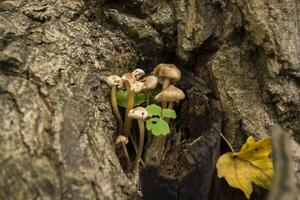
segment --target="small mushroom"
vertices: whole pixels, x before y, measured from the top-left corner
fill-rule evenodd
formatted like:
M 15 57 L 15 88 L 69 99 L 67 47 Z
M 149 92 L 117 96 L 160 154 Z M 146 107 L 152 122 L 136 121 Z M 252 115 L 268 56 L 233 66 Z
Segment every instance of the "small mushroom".
M 117 103 L 116 94 L 116 87 L 120 88 L 124 85 L 123 84 L 122 78 L 116 75 L 112 75 L 107 78 L 107 84 L 112 88 L 111 93 L 111 98 L 112 106 L 113 110 L 118 122 L 119 128 L 120 131 L 123 127 L 123 121 L 121 116 L 119 110 Z M 122 145 L 124 153 L 128 163 L 128 165 L 130 164 L 130 160 L 126 146 L 127 143 L 123 143 L 122 141 Z M 117 141 L 120 141 L 120 137 L 125 137 L 123 136 L 118 136 Z
M 111 102 L 113 110 L 114 113 L 117 119 L 119 127 L 119 129 L 120 131 L 123 127 L 123 121 L 121 116 L 119 110 L 117 103 L 116 94 L 117 96 L 116 87 L 120 88 L 121 86 L 122 88 L 123 82 L 120 76 L 114 75 L 110 75 L 107 79 L 107 83 L 111 88 Z
M 155 98 L 156 101 L 161 102 L 169 102 L 169 108 L 172 109 L 174 105 L 173 103 L 181 100 L 185 98 L 185 95 L 181 89 L 177 88 L 174 86 L 173 85 L 169 85 L 167 89 L 159 93 Z
M 158 83 L 158 78 L 155 76 L 151 75 L 149 76 L 148 76 L 144 78 L 141 80 L 144 84 L 144 86 L 143 91 L 147 91 L 150 90 L 155 89 Z
M 162 90 L 168 89 L 167 88 L 170 84 L 171 83 L 177 81 L 181 78 L 181 71 L 173 64 L 167 64 L 163 63 L 156 66 L 153 71 L 154 75 L 158 76 L 160 80 L 161 78 L 162 80 L 162 85 L 163 83 Z M 162 108 L 165 108 L 166 106 L 166 104 L 163 100 L 162 104 Z
M 122 78 L 126 86 L 127 90 L 127 104 L 125 114 L 124 134 L 127 138 L 130 135 L 131 123 L 132 120 L 128 117 L 129 110 L 131 110 L 134 106 L 134 94 L 140 92 L 144 87 L 144 83 L 136 80 L 132 73 L 127 73 L 123 75 Z
M 155 76 L 151 75 L 146 77 L 141 80 L 144 84 L 143 92 L 144 90 L 146 94 L 146 102 L 148 106 L 149 104 L 149 97 L 151 94 L 151 90 L 156 88 L 158 83 L 158 78 Z
M 127 84 L 125 83 L 129 83 L 127 82 L 131 83 L 135 81 L 136 81 L 136 79 L 133 75 L 132 73 L 126 73 L 121 76 L 123 77 L 121 77 L 124 83 L 125 87 L 127 87 Z
M 127 144 L 128 142 L 128 138 L 122 135 L 119 135 L 116 139 L 115 143 L 118 144 L 122 143 Z
M 144 121 L 149 117 L 148 113 L 146 109 L 142 107 L 138 107 L 131 109 L 128 114 L 129 118 L 130 118 L 138 120 L 139 130 L 139 144 L 136 156 L 135 167 L 135 169 L 138 169 L 139 164 L 141 157 L 144 144 L 144 138 L 145 130 Z
M 140 81 L 136 81 L 131 84 L 131 89 L 134 93 L 138 93 L 142 91 L 145 87 L 144 88 L 144 83 Z
M 145 75 L 145 74 L 144 70 L 143 70 L 139 68 L 136 69 L 131 73 L 135 78 L 137 80 L 141 78 L 141 77 Z
M 165 90 L 171 82 L 178 81 L 181 77 L 181 71 L 173 64 L 169 64 L 161 63 L 155 67 L 153 71 L 154 75 L 158 76 L 158 77 L 163 79 L 163 90 Z
M 128 167 L 130 164 L 130 158 L 127 150 L 126 145 L 128 142 L 128 138 L 122 135 L 119 135 L 116 139 L 115 143 L 117 144 L 121 144 L 125 155 L 125 157 L 127 161 Z

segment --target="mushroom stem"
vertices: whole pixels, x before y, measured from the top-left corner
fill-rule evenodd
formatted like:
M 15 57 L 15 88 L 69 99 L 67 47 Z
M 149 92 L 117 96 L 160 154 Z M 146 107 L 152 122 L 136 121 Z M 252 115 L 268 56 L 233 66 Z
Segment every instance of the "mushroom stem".
M 168 109 L 173 109 L 174 107 L 174 103 L 173 102 L 169 102 Z M 165 120 L 168 124 L 170 120 L 170 118 L 167 118 Z
M 163 81 L 163 83 L 162 90 L 166 90 L 170 83 L 170 79 L 169 78 L 165 78 Z M 167 106 L 167 102 L 164 102 L 163 100 L 162 104 L 162 108 L 166 108 Z
M 135 153 L 137 153 L 137 149 L 136 138 L 132 136 L 134 135 L 132 134 L 130 134 L 130 138 L 133 144 L 134 149 Z
M 119 128 L 120 131 L 123 127 L 123 121 L 121 116 L 119 110 L 117 103 L 116 94 L 117 93 L 116 90 L 116 86 L 112 86 L 111 95 L 111 99 L 113 111 L 117 119 L 118 124 Z
M 138 121 L 140 135 L 139 136 L 139 145 L 138 150 L 136 156 L 136 162 L 135 169 L 138 169 L 140 160 L 141 158 L 143 148 L 144 144 L 144 136 L 145 132 L 144 121 L 140 119 Z
M 174 107 L 174 103 L 173 102 L 169 102 L 168 108 L 171 109 L 175 108 Z
M 128 143 L 128 138 L 124 137 L 126 136 L 120 135 L 116 138 L 116 144 L 120 144 L 121 143 L 124 153 L 128 166 L 127 164 L 128 169 L 130 166 L 130 158 L 128 152 L 126 148 L 126 144 Z
M 149 97 L 150 99 L 150 96 L 149 91 L 147 91 L 145 92 L 146 100 L 146 105 L 148 106 L 150 101 Z
M 162 90 L 168 89 L 166 88 L 168 87 L 170 83 L 170 79 L 169 78 L 165 78 L 163 81 L 163 85 Z
M 122 147 L 125 155 L 125 159 L 126 157 L 128 168 L 130 165 L 130 158 L 127 150 L 126 145 L 125 143 L 122 143 Z
M 134 92 L 130 90 L 129 84 L 127 84 L 127 103 L 125 115 L 125 121 L 124 130 L 124 134 L 128 139 L 128 137 L 130 134 L 131 125 L 132 119 L 129 117 L 128 116 L 129 111 L 134 107 Z
M 152 99 L 153 92 L 150 90 L 146 91 L 145 92 L 146 104 L 147 106 L 150 105 L 150 102 Z

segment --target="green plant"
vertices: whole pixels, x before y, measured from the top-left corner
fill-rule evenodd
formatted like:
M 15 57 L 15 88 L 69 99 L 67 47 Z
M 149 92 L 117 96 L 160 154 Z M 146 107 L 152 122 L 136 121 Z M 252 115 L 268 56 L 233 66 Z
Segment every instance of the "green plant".
M 116 95 L 118 105 L 122 107 L 126 108 L 127 104 L 127 91 L 121 90 L 120 89 L 117 93 L 117 97 Z M 145 100 L 146 98 L 144 93 L 141 92 L 134 95 L 134 106 L 136 106 L 140 105 L 145 102 Z
M 170 128 L 168 123 L 165 119 L 165 118 L 169 118 L 173 119 L 177 118 L 176 113 L 173 109 L 163 109 L 159 106 L 155 104 L 150 104 L 152 105 L 147 106 L 146 109 L 149 115 L 152 116 L 150 119 L 146 120 L 146 126 L 147 130 L 151 132 L 153 135 L 158 136 L 164 136 L 169 134 L 170 132 Z

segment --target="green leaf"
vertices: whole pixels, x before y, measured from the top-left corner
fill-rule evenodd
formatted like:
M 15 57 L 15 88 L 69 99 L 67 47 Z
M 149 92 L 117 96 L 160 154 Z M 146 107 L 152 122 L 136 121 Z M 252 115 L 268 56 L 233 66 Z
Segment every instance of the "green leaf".
M 126 108 L 127 104 L 127 91 L 119 90 L 117 93 L 117 102 L 119 106 L 124 107 Z M 145 102 L 145 94 L 143 93 L 137 93 L 139 94 L 135 94 L 134 99 L 134 106 L 140 105 L 141 104 Z
M 127 105 L 127 91 L 119 90 L 117 93 L 117 102 L 119 106 L 126 107 Z
M 148 105 L 146 108 L 147 111 L 149 115 L 153 116 L 157 116 L 161 117 L 162 111 L 161 107 L 155 104 L 151 104 L 152 105 Z
M 145 95 L 144 93 L 137 93 L 136 95 L 135 93 L 134 100 L 134 106 L 136 106 L 140 105 L 145 102 L 145 98 L 146 100 Z
M 162 109 L 162 118 L 170 118 L 175 119 L 177 117 L 176 114 L 175 110 L 171 109 Z
M 168 123 L 164 120 L 160 118 L 155 118 L 157 117 L 149 119 L 146 122 L 146 127 L 149 132 L 150 130 L 152 134 L 156 136 L 160 136 L 162 135 L 164 136 L 170 133 L 170 129 Z

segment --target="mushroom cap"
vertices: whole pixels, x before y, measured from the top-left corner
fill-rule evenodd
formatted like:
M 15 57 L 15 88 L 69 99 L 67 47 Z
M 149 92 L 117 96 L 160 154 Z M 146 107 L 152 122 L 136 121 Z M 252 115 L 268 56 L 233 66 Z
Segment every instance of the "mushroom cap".
M 166 102 L 173 102 L 181 100 L 185 98 L 185 95 L 181 89 L 174 87 L 176 86 L 170 85 L 169 85 L 167 89 L 159 93 L 155 98 L 156 101 L 161 102 L 161 101 Z
M 142 79 L 143 84 L 144 82 L 144 87 L 143 89 L 144 91 L 149 90 L 156 88 L 156 87 L 158 83 L 158 78 L 156 76 L 152 75 L 151 75 L 149 76 L 148 76 Z
M 131 109 L 128 114 L 128 117 L 139 120 L 144 120 L 148 118 L 149 116 L 147 110 L 143 107 L 138 107 Z
M 136 81 L 135 77 L 131 74 L 133 73 L 127 73 L 123 74 L 121 78 L 122 78 L 123 84 L 122 88 L 120 89 L 126 89 L 127 84 L 129 84 L 129 86 L 134 82 Z
M 178 81 L 181 77 L 181 71 L 173 64 L 169 64 L 161 63 L 155 67 L 153 71 L 154 75 L 158 76 L 159 77 L 172 79 L 174 81 Z
M 130 90 L 134 92 L 134 93 L 138 93 L 142 91 L 144 88 L 144 83 L 140 81 L 135 81 L 131 83 L 129 83 L 130 85 Z
M 121 77 L 117 75 L 110 75 L 107 79 L 106 81 L 107 83 L 110 87 L 114 86 L 118 86 L 118 88 L 119 88 L 123 86 L 123 82 Z
M 143 70 L 139 68 L 135 69 L 132 73 L 132 75 L 136 78 L 134 79 L 139 79 L 143 76 L 145 75 L 145 74 L 144 70 Z
M 123 143 L 127 144 L 128 142 L 128 138 L 122 135 L 119 135 L 116 139 L 115 143 L 117 144 L 122 143 Z
M 121 77 L 124 82 L 128 82 L 131 83 L 136 81 L 136 79 L 133 75 L 132 73 L 126 73 L 121 76 L 123 77 Z

